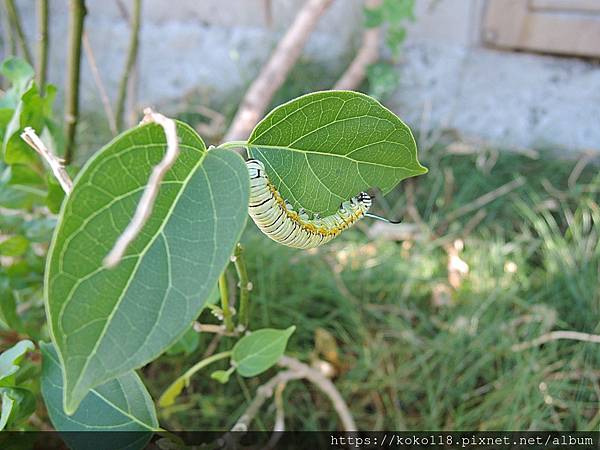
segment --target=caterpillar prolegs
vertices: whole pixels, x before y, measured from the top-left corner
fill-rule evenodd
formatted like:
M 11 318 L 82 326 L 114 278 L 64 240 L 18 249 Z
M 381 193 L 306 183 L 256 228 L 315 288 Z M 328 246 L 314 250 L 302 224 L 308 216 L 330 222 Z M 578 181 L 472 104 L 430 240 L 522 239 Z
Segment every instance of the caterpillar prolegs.
M 343 202 L 335 214 L 320 218 L 316 216 L 310 220 L 308 215 L 301 210 L 297 212 L 287 203 L 269 180 L 263 163 L 259 160 L 251 159 L 246 162 L 250 177 L 250 195 L 249 214 L 262 232 L 275 241 L 287 246 L 304 249 L 316 247 L 331 241 L 343 231 L 349 228 L 366 215 L 381 219 L 377 216 L 369 215 L 368 211 L 372 204 L 369 194 L 362 192 L 348 201 Z

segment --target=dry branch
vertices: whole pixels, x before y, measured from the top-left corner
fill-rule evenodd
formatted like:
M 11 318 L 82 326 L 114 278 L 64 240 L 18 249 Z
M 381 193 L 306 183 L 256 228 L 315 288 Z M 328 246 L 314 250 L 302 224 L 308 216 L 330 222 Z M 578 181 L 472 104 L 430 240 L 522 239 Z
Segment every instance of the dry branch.
M 224 138 L 225 142 L 246 139 L 254 127 L 263 115 L 273 96 L 285 80 L 289 72 L 299 57 L 303 48 L 321 16 L 330 5 L 333 0 L 307 0 L 287 32 L 281 40 L 258 76 L 251 85 L 245 95 L 229 129 Z
M 359 86 L 366 77 L 368 66 L 375 63 L 379 58 L 379 46 L 381 35 L 381 28 L 378 27 L 364 29 L 362 44 L 355 57 L 345 72 L 335 84 L 333 89 L 354 90 Z M 365 0 L 365 7 L 369 9 L 377 8 L 381 4 L 381 0 Z
M 309 381 L 320 389 L 323 393 L 329 397 L 342 423 L 344 430 L 348 432 L 357 430 L 356 426 L 348 407 L 335 385 L 319 371 L 305 364 L 294 358 L 286 356 L 282 356 L 277 365 L 288 369 L 280 372 L 264 384 L 257 389 L 256 395 L 246 410 L 240 417 L 231 430 L 233 432 L 244 432 L 248 430 L 251 422 L 258 413 L 263 404 L 273 395 L 275 388 L 281 385 L 285 385 L 289 380 L 305 379 Z M 276 428 L 283 428 L 283 416 L 276 420 Z M 278 415 L 282 416 L 283 412 L 282 408 Z M 225 439 L 229 439 L 226 435 Z
M 89 65 L 97 88 L 100 96 L 103 107 L 111 132 L 115 137 L 118 133 L 115 116 L 110 103 L 107 92 L 99 71 L 94 53 L 88 38 L 87 33 L 84 32 L 82 38 L 84 50 Z
M 37 135 L 35 131 L 30 127 L 26 127 L 24 131 L 21 135 L 21 138 L 30 146 L 47 162 L 56 178 L 67 195 L 72 191 L 72 181 L 65 169 L 65 168 L 61 160 L 49 149 L 45 145 Z
M 163 158 L 154 168 L 131 221 L 125 230 L 118 239 L 113 248 L 104 261 L 105 266 L 110 268 L 116 266 L 121 260 L 130 243 L 138 236 L 152 212 L 156 198 L 158 194 L 161 182 L 165 174 L 172 166 L 176 160 L 179 154 L 179 146 L 175 122 L 172 120 L 147 108 L 144 110 L 145 116 L 141 124 L 151 123 L 155 123 L 159 125 L 163 128 L 166 138 L 167 144 L 167 149 Z
M 130 77 L 136 62 L 137 58 L 139 43 L 139 34 L 141 19 L 141 0 L 134 0 L 134 9 L 131 20 L 131 32 L 128 53 L 124 70 L 120 83 L 116 107 L 116 121 L 119 132 L 123 128 L 125 104 Z
M 587 333 L 572 331 L 566 331 L 562 330 L 560 331 L 554 331 L 543 335 L 533 340 L 513 345 L 511 350 L 516 352 L 539 346 L 552 341 L 564 339 L 567 340 L 572 340 L 595 343 L 600 343 L 600 335 L 595 335 Z

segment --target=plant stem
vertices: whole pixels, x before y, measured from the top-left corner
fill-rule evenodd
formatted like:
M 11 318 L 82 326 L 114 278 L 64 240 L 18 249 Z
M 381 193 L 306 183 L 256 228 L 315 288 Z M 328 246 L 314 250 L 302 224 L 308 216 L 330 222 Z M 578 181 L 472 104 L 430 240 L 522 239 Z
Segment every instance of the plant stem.
M 32 64 L 32 58 L 31 53 L 28 47 L 26 38 L 23 30 L 18 12 L 13 0 L 5 0 L 6 9 L 9 20 L 13 27 L 16 32 L 22 52 L 24 57 L 28 63 Z
M 134 10 L 131 19 L 131 31 L 128 54 L 124 71 L 120 83 L 116 107 L 116 119 L 118 131 L 121 131 L 123 127 L 123 120 L 128 83 L 130 75 L 136 62 L 138 50 L 141 13 L 141 0 L 134 0 Z
M 221 275 L 219 279 L 219 288 L 221 299 L 221 303 L 223 314 L 223 318 L 225 326 L 227 331 L 230 332 L 234 329 L 231 310 L 229 306 L 229 296 L 226 275 L 226 268 Z
M 170 406 L 174 400 L 174 397 L 178 395 L 182 391 L 184 386 L 188 384 L 191 377 L 197 372 L 203 368 L 219 360 L 224 359 L 230 356 L 232 352 L 230 351 L 226 351 L 211 356 L 200 361 L 190 368 L 186 372 L 171 383 L 167 389 L 163 393 L 159 399 L 159 405 L 162 407 Z
M 82 40 L 84 17 L 86 13 L 85 0 L 69 0 L 70 18 L 68 43 L 69 49 L 67 64 L 67 82 L 65 90 L 66 94 L 65 105 L 65 123 L 66 145 L 64 159 L 66 164 L 70 164 L 74 156 L 75 137 L 79 113 L 79 101 L 80 71 Z
M 249 317 L 249 293 L 252 288 L 252 284 L 249 280 L 243 253 L 244 249 L 242 245 L 238 243 L 236 247 L 233 260 L 239 281 L 238 286 L 240 290 L 240 303 L 239 318 L 238 322 L 244 329 L 248 329 Z
M 47 75 L 48 49 L 48 0 L 38 0 L 37 6 L 38 6 L 38 29 L 37 66 L 38 64 L 37 73 L 37 81 L 39 89 L 42 94 L 45 92 L 45 87 Z

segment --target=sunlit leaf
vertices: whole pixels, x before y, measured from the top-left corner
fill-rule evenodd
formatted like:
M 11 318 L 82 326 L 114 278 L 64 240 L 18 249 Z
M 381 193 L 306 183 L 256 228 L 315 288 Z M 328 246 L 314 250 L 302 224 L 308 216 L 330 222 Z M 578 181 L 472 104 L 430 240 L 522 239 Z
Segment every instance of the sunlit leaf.
M 274 365 L 284 353 L 289 338 L 295 329 L 295 325 L 284 330 L 270 329 L 261 329 L 243 337 L 237 342 L 233 349 L 231 360 L 239 374 L 245 377 L 250 377 L 255 376 L 265 371 Z
M 405 178 L 425 173 L 427 169 L 420 165 L 417 159 L 416 143 L 409 128 L 397 116 L 374 99 L 360 93 L 348 91 L 327 91 L 304 95 L 273 110 L 254 129 L 248 141 L 250 155 L 264 162 L 269 176 L 282 195 L 296 209 L 302 207 L 309 212 L 318 213 L 323 216 L 333 214 L 342 203 L 362 191 L 376 187 L 386 193 Z
M 246 222 L 249 190 L 247 169 L 238 154 L 224 150 L 205 151 L 204 144 L 195 131 L 185 124 L 177 123 L 181 154 L 163 181 L 150 220 L 128 250 L 118 267 L 110 269 L 103 268 L 103 260 L 130 221 L 153 167 L 163 158 L 166 144 L 163 128 L 154 124 L 141 126 L 120 135 L 88 162 L 75 181 L 73 191 L 64 203 L 48 258 L 46 290 L 47 312 L 53 338 L 65 367 L 65 411 L 73 413 L 79 402 L 91 388 L 151 361 L 179 339 L 200 312 L 230 257 Z

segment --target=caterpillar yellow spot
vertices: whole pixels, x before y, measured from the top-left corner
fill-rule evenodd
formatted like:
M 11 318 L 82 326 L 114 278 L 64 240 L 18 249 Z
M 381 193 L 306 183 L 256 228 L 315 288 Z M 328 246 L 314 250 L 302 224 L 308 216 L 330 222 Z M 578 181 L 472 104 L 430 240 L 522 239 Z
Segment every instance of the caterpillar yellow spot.
M 367 193 L 363 192 L 342 204 L 339 210 L 334 214 L 326 217 L 310 219 L 306 213 L 293 211 L 269 180 L 263 163 L 259 160 L 251 159 L 246 162 L 250 177 L 250 195 L 249 214 L 261 231 L 273 240 L 287 246 L 304 249 L 317 247 L 330 241 L 364 217 L 372 203 L 371 198 Z

